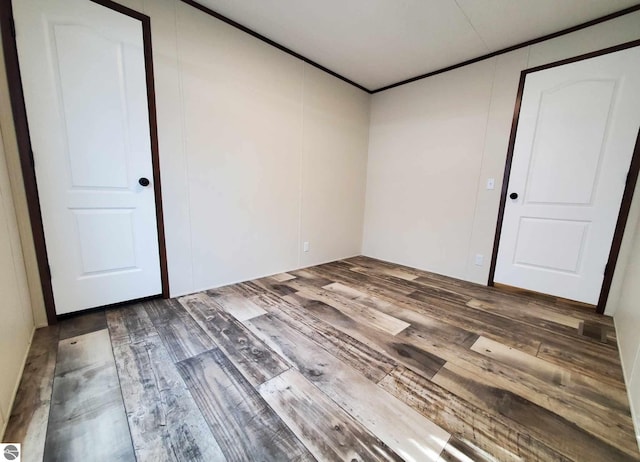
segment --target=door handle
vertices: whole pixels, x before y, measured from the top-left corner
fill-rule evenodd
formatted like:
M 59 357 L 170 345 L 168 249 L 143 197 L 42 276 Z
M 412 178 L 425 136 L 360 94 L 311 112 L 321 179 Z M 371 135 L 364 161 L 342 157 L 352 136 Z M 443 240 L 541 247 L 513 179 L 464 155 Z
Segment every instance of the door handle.
M 514 192 L 509 195 L 509 197 L 513 200 L 514 200 L 518 198 L 518 194 Z
M 150 183 L 149 179 L 145 178 L 146 177 L 141 177 L 138 181 L 139 184 L 144 187 L 147 187 Z

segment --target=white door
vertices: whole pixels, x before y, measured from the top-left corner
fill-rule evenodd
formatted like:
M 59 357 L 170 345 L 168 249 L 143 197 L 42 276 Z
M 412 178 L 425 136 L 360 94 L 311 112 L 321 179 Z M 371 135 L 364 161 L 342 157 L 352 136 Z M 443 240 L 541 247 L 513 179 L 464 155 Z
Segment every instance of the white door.
M 640 47 L 625 50 L 528 74 L 526 78 L 515 142 L 494 281 L 501 283 L 591 304 L 597 304 L 640 122 Z
M 16 26 L 18 51 L 34 158 L 35 168 L 56 308 L 59 314 L 160 294 L 161 284 L 150 139 L 142 29 L 139 21 L 87 0 L 19 0 L 13 2 Z M 151 182 L 146 188 L 138 182 L 143 177 Z

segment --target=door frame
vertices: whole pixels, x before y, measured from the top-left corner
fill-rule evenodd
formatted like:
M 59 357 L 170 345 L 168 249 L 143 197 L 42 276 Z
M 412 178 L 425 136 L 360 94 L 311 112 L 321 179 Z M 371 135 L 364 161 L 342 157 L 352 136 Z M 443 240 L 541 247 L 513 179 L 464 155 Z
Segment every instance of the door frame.
M 30 136 L 17 50 L 15 27 L 11 0 L 1 0 L 0 11 L 0 25 L 6 72 L 22 173 L 38 268 L 48 323 L 52 325 L 57 323 L 57 318 L 44 232 Z M 142 26 L 149 120 L 151 152 L 154 186 L 162 294 L 162 298 L 169 298 L 169 285 L 162 201 L 156 107 L 152 53 L 151 28 L 150 17 L 109 0 L 89 0 L 127 16 L 140 21 Z
M 622 44 L 570 58 L 539 66 L 523 70 L 520 77 L 511 129 L 503 180 L 490 269 L 488 281 L 488 286 L 495 286 L 494 278 L 497 262 L 497 258 L 502 228 L 514 150 L 515 141 L 526 77 L 531 73 L 564 65 L 638 46 L 640 46 L 640 40 L 635 40 Z M 605 309 L 613 278 L 635 189 L 640 169 L 640 130 L 636 141 L 628 175 L 626 180 L 625 187 L 607 263 L 605 269 L 604 277 L 595 313 L 604 314 Z

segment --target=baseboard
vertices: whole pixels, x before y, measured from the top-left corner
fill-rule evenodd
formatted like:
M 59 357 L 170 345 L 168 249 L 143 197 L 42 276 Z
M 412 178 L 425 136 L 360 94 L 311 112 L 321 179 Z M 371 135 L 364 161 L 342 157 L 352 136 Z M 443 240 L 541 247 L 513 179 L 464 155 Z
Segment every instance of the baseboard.
M 22 378 L 26 364 L 30 351 L 36 329 L 35 325 L 32 330 L 25 354 L 23 358 L 21 367 L 20 368 L 20 372 L 17 378 L 16 383 L 13 390 L 9 408 L 9 415 L 5 417 L 6 419 L 0 432 L 0 441 L 3 441 L 5 432 L 11 417 L 11 412 L 13 408 L 17 394 Z

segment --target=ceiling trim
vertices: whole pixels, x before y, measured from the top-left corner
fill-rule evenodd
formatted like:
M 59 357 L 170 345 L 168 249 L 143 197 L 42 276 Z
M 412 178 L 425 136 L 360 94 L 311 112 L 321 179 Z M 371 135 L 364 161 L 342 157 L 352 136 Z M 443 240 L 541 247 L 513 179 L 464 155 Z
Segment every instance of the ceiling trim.
M 594 25 L 626 15 L 640 10 L 640 4 L 606 15 L 554 33 L 549 34 L 505 48 L 453 65 L 411 78 L 370 91 L 373 94 L 387 90 L 423 79 L 429 77 L 446 72 L 509 52 L 577 31 Z
M 410 78 L 372 90 L 365 87 L 327 68 L 239 23 L 192 0 L 180 0 L 183 2 L 201 11 L 270 45 L 351 85 L 370 94 L 374 94 L 443 73 L 522 48 L 564 35 L 604 22 L 635 12 L 640 10 L 640 4 L 591 20 L 569 28 L 508 47 L 449 66 Z
M 357 83 L 321 65 L 268 38 L 239 23 L 216 12 L 207 7 L 200 4 L 192 0 L 181 0 L 181 1 L 206 13 L 270 45 L 284 52 L 333 76 L 370 94 L 372 93 L 372 91 Z

